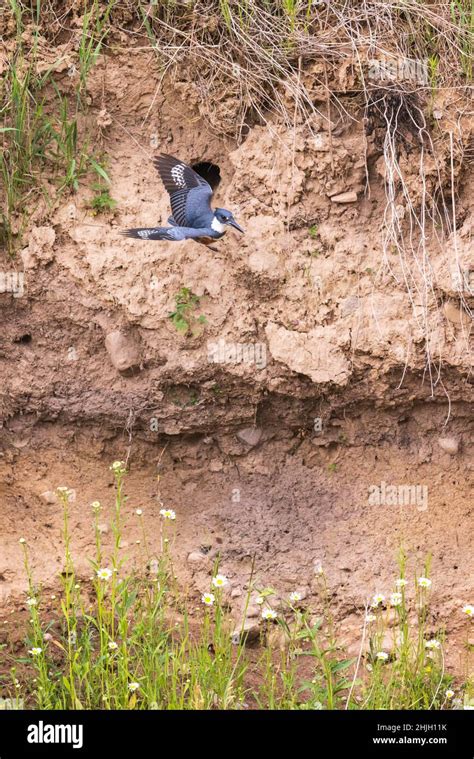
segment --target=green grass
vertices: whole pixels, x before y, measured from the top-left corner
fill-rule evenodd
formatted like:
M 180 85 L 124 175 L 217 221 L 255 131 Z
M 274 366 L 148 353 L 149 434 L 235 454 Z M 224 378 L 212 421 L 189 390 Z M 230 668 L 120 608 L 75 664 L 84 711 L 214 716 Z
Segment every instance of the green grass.
M 474 0 L 453 0 L 450 4 L 451 15 L 453 22 L 458 28 L 458 41 L 460 52 L 460 56 L 461 66 L 468 82 L 472 81 L 474 46 Z
M 175 526 L 180 515 L 165 507 L 161 511 L 161 524 L 151 544 L 146 527 L 146 508 L 132 510 L 140 528 L 140 557 L 132 564 L 124 552 L 124 522 L 134 499 L 125 495 L 126 469 L 122 461 L 112 463 L 116 492 L 111 504 L 92 503 L 90 509 L 95 548 L 89 559 L 91 577 L 78 576 L 71 547 L 70 490 L 59 487 L 57 493 L 63 509 L 63 570 L 58 578 L 59 590 L 48 600 L 32 574 L 29 545 L 20 539 L 28 585 L 27 602 L 29 609 L 28 633 L 22 654 L 5 647 L 2 659 L 9 662 L 9 672 L 0 678 L 0 697 L 33 709 L 405 709 L 442 709 L 471 704 L 474 694 L 469 669 L 469 647 L 466 643 L 466 683 L 456 683 L 444 666 L 445 633 L 439 624 L 436 634 L 427 634 L 436 617 L 430 618 L 431 579 L 429 561 L 413 581 L 406 578 L 406 556 L 400 553 L 398 577 L 388 598 L 374 596 L 366 614 L 362 609 L 360 654 L 349 657 L 340 641 L 332 606 L 333 594 L 322 568 L 315 569 L 315 586 L 318 595 L 317 614 L 297 592 L 276 606 L 274 589 L 257 587 L 252 569 L 244 610 L 248 608 L 252 594 L 261 611 L 258 646 L 251 648 L 240 624 L 232 621 L 226 600 L 227 579 L 219 573 L 218 560 L 209 575 L 209 593 L 185 592 L 176 579 Z M 101 524 L 104 519 L 110 521 L 112 537 L 107 549 L 103 546 Z M 466 642 L 472 631 L 472 619 L 466 618 Z
M 0 175 L 4 198 L 1 209 L 2 236 L 11 252 L 14 233 L 21 230 L 22 224 L 15 228 L 18 209 L 30 198 L 35 181 L 35 166 L 45 160 L 47 148 L 51 141 L 51 131 L 49 121 L 45 114 L 43 100 L 40 94 L 42 82 L 33 72 L 33 65 L 27 61 L 20 51 L 11 62 L 0 86 L 0 118 L 3 126 L 0 130 Z
M 84 96 L 88 76 L 100 53 L 110 29 L 110 14 L 115 4 L 112 0 L 104 7 L 95 0 L 86 4 L 78 50 L 78 84 L 75 97 L 71 98 L 62 92 L 51 68 L 39 75 L 36 65 L 39 59 L 38 42 L 47 13 L 40 0 L 30 4 L 9 0 L 9 8 L 16 25 L 16 48 L 9 58 L 7 71 L 0 81 L 0 188 L 3 197 L 0 203 L 0 242 L 12 256 L 21 242 L 21 237 L 28 224 L 28 208 L 33 207 L 41 194 L 51 206 L 53 202 L 48 187 L 53 181 L 59 193 L 78 191 L 80 181 L 91 169 L 95 170 L 94 150 L 90 147 L 91 137 L 88 133 L 79 134 L 78 117 L 88 108 Z M 33 28 L 32 39 L 29 43 L 23 41 L 24 33 Z
M 82 31 L 80 40 L 78 53 L 79 61 L 79 76 L 80 84 L 77 91 L 78 103 L 86 108 L 86 102 L 82 99 L 87 86 L 88 75 L 95 64 L 102 50 L 104 44 L 110 31 L 110 16 L 118 0 L 108 0 L 105 5 L 97 0 L 92 0 L 88 9 L 89 2 L 84 2 L 84 13 L 82 21 Z

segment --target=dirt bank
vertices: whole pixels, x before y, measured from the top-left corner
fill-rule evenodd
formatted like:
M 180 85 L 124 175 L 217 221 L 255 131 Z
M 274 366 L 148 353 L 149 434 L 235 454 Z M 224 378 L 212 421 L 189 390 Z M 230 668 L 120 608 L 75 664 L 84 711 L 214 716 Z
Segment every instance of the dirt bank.
M 315 566 L 324 565 L 349 645 L 357 640 L 364 603 L 376 591 L 390 592 L 401 544 L 419 571 L 428 553 L 433 555 L 433 632 L 447 623 L 454 668 L 461 621 L 455 610 L 472 600 L 472 362 L 469 276 L 472 271 L 472 177 L 460 146 L 470 140 L 473 124 L 465 117 L 455 123 L 449 92 L 422 106 L 431 116 L 429 145 L 405 128 L 397 159 L 405 172 L 394 202 L 387 202 L 388 163 L 382 137 L 384 121 L 361 100 L 346 65 L 329 73 L 343 111 L 334 104 L 323 110 L 325 96 L 313 90 L 323 115 L 290 129 L 269 112 L 266 123 L 250 123 L 237 140 L 218 128 L 217 110 L 210 121 L 190 78 L 168 80 L 146 49 L 111 52 L 99 60 L 86 87 L 90 101 L 82 127 L 99 122 L 98 145 L 105 155 L 116 211 L 93 216 L 90 207 L 92 189 L 85 180 L 76 194 L 35 208 L 19 257 L 5 266 L 24 273 L 24 293 L 0 293 L 4 327 L 0 339 L 2 528 L 0 558 L 0 616 L 6 620 L 26 589 L 17 539 L 23 536 L 31 543 L 35 575 L 48 586 L 61 566 L 60 514 L 55 501 L 43 495 L 63 484 L 77 492 L 73 508 L 74 549 L 87 579 L 92 499 L 111 500 L 110 461 L 125 458 L 129 461 L 130 541 L 123 549 L 132 561 L 140 534 L 131 510 L 143 507 L 150 545 L 159 545 L 157 467 L 160 460 L 161 494 L 178 513 L 176 545 L 180 579 L 192 589 L 205 590 L 215 555 L 232 582 L 232 607 L 237 617 L 254 557 L 258 579 L 283 593 L 298 588 L 311 600 Z M 193 163 L 209 160 L 221 170 L 215 204 L 231 208 L 247 233 L 242 238 L 229 232 L 215 252 L 194 243 L 158 243 L 124 240 L 117 234 L 122 227 L 154 225 L 168 217 L 168 201 L 150 159 L 161 150 Z M 427 496 L 404 504 L 369 502 L 370 492 L 381 485 L 427 488 Z M 186 311 L 188 333 L 179 332 L 169 316 L 183 287 L 200 299 Z M 431 225 L 413 229 L 424 194 L 430 196 Z M 405 222 L 405 248 L 389 233 Z M 450 200 L 456 196 L 456 224 L 449 226 Z M 63 91 L 75 86 L 64 72 Z M 446 195 L 438 216 L 440 186 Z

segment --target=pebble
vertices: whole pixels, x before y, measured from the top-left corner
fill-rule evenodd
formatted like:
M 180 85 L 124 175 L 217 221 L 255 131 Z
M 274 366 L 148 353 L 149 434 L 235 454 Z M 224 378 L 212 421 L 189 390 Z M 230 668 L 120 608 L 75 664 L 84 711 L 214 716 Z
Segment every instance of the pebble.
M 249 618 L 255 618 L 260 616 L 261 612 L 261 607 L 259 606 L 255 606 L 249 605 L 246 611 L 246 617 Z
M 440 448 L 452 456 L 454 456 L 458 453 L 459 449 L 459 440 L 454 437 L 445 437 L 438 439 L 438 444 Z
M 252 620 L 246 620 L 243 624 L 238 625 L 231 634 L 231 640 L 234 645 L 238 645 L 244 637 L 246 644 L 250 645 L 258 641 L 260 637 L 260 628 L 259 624 Z
M 41 496 L 42 500 L 49 504 L 53 504 L 57 503 L 57 496 L 55 492 L 53 491 L 46 491 L 41 494 Z
M 331 197 L 331 201 L 337 203 L 348 203 L 357 202 L 357 193 L 354 191 L 349 191 Z
M 262 429 L 255 427 L 250 427 L 237 431 L 237 438 L 242 442 L 250 446 L 254 447 L 259 443 L 262 436 Z
M 222 462 L 216 459 L 211 461 L 209 465 L 209 470 L 212 472 L 217 472 L 222 471 L 224 467 Z
M 190 553 L 189 554 L 187 558 L 188 563 L 199 563 L 205 560 L 206 556 L 202 553 L 198 551 L 194 551 Z
M 470 324 L 471 320 L 469 316 L 459 303 L 455 303 L 452 301 L 447 301 L 443 306 L 443 311 L 446 318 L 450 322 L 455 324 L 467 326 Z
M 107 333 L 105 340 L 105 346 L 112 364 L 119 372 L 123 372 L 138 368 L 141 362 L 140 353 L 138 346 L 135 341 L 130 337 L 117 330 Z

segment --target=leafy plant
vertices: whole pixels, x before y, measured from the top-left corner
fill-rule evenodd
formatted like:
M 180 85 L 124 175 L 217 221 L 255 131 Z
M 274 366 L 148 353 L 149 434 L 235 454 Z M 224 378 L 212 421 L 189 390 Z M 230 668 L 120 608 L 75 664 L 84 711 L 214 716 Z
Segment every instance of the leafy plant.
M 186 335 L 190 333 L 196 334 L 198 325 L 206 325 L 206 317 L 203 315 L 196 316 L 195 313 L 200 304 L 200 297 L 195 294 L 187 287 L 182 287 L 175 298 L 176 305 L 175 309 L 169 316 L 175 328 L 180 332 Z
M 94 215 L 113 211 L 117 205 L 117 201 L 113 199 L 110 193 L 110 179 L 103 165 L 94 159 L 90 157 L 90 163 L 93 169 L 98 174 L 98 181 L 92 184 L 92 188 L 94 191 L 94 195 L 90 203 L 90 207 L 92 208 Z

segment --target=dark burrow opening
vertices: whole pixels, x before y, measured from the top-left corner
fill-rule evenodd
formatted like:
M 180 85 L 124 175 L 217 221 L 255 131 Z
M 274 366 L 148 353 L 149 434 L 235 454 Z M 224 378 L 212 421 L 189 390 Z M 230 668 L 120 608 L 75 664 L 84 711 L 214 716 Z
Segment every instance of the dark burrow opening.
M 214 191 L 220 183 L 221 179 L 220 169 L 219 166 L 208 161 L 202 161 L 192 165 L 192 169 L 207 181 Z

